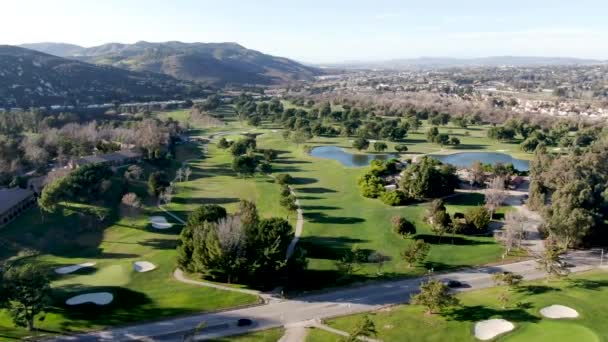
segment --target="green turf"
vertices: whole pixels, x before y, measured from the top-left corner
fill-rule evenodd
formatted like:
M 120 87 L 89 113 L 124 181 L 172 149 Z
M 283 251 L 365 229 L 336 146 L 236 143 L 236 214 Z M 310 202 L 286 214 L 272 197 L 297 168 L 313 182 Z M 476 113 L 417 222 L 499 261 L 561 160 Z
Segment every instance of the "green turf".
M 209 340 L 215 342 L 226 342 L 230 341 L 239 342 L 276 342 L 282 337 L 284 333 L 284 329 L 271 329 L 267 330 L 256 332 L 240 335 L 232 336 L 224 338 Z
M 336 341 L 334 342 L 340 341 L 342 337 L 327 331 L 320 329 L 314 328 L 310 328 L 306 337 L 306 342 L 323 342 Z
M 495 288 L 470 292 L 459 295 L 462 306 L 439 314 L 428 316 L 420 306 L 403 305 L 369 314 L 378 331 L 378 338 L 385 341 L 474 341 L 473 328 L 477 321 L 493 318 L 504 318 L 517 325 L 514 331 L 498 338 L 499 341 L 511 342 L 528 341 L 575 342 L 598 341 L 608 341 L 608 313 L 605 309 L 605 304 L 608 300 L 608 274 L 604 270 L 570 276 L 571 280 L 548 282 L 544 281 L 525 283 L 512 294 L 511 304 L 506 310 L 500 307 L 497 297 L 505 288 Z M 577 319 L 555 320 L 543 318 L 539 312 L 542 308 L 553 304 L 559 304 L 571 307 L 578 311 L 581 316 Z M 357 321 L 361 315 L 355 315 L 328 321 L 329 325 L 340 330 L 349 331 Z M 335 341 L 335 337 L 329 337 L 311 339 L 315 342 Z M 514 303 L 520 303 L 520 308 L 516 307 Z

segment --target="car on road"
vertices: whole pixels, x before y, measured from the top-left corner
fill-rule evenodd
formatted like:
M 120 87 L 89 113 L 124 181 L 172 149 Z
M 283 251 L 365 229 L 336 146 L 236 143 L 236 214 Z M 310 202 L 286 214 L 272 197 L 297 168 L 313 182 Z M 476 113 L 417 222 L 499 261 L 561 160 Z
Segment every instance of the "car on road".
M 253 322 L 252 320 L 245 318 L 240 318 L 242 319 L 238 319 L 237 324 L 238 327 L 250 326 Z
M 444 283 L 447 287 L 452 288 L 459 288 L 463 286 L 463 283 L 457 280 L 445 280 Z

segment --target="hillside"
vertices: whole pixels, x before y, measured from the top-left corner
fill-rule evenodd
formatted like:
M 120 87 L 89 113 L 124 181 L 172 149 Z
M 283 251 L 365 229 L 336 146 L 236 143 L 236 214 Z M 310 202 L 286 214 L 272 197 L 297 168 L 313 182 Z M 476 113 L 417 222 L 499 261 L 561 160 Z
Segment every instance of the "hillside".
M 50 54 L 62 54 L 66 57 L 96 64 L 109 65 L 134 71 L 146 71 L 165 74 L 182 80 L 197 81 L 215 85 L 238 84 L 247 84 L 270 85 L 283 84 L 303 80 L 310 80 L 316 75 L 321 74 L 320 70 L 306 66 L 286 58 L 273 56 L 249 49 L 235 43 L 189 43 L 175 42 L 153 43 L 141 41 L 134 44 L 127 44 L 111 43 L 89 48 L 69 49 L 47 43 L 35 44 L 29 44 L 28 47 Z
M 161 100 L 177 98 L 192 97 L 202 93 L 202 87 L 188 82 L 177 80 L 169 76 L 145 72 L 132 72 L 109 66 L 100 66 L 63 58 L 19 47 L 4 45 L 0 45 L 0 107 L 4 108 L 54 105 L 95 104 L 114 101 L 124 102 L 128 101 Z

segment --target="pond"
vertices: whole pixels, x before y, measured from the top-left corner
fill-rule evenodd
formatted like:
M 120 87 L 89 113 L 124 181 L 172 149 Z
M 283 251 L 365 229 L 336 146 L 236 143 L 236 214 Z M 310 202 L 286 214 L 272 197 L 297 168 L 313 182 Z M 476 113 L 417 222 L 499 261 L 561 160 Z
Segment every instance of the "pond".
M 432 157 L 444 163 L 451 164 L 457 167 L 465 168 L 471 166 L 475 161 L 479 161 L 485 164 L 495 164 L 499 163 L 506 164 L 510 163 L 513 164 L 514 168 L 519 171 L 529 171 L 529 161 L 514 158 L 508 154 L 493 152 L 461 152 L 463 153 L 458 153 L 446 155 L 429 155 Z
M 385 160 L 393 158 L 398 158 L 399 155 L 390 153 L 386 154 L 354 154 L 344 151 L 342 148 L 334 146 L 320 146 L 314 148 L 310 151 L 310 155 L 317 158 L 331 159 L 339 161 L 343 165 L 349 167 L 361 167 L 370 165 L 372 160 Z

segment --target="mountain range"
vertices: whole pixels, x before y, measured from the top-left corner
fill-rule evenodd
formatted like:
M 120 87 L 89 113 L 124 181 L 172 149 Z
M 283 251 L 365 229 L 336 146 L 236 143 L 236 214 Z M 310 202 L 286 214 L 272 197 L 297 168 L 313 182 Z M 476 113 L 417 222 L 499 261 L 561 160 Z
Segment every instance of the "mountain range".
M 270 85 L 283 84 L 303 80 L 310 80 L 316 75 L 322 74 L 319 69 L 307 66 L 286 58 L 273 56 L 249 49 L 235 43 L 186 43 L 174 41 L 158 43 L 141 41 L 134 44 L 111 43 L 87 48 L 76 45 L 61 43 L 38 43 L 20 45 L 23 47 L 57 56 L 94 64 L 111 66 L 132 71 L 145 71 L 168 75 L 177 79 L 200 82 L 211 85 L 220 86 L 233 84 L 238 85 Z
M 357 61 L 338 63 L 333 63 L 322 66 L 332 68 L 355 69 L 379 69 L 396 70 L 419 69 L 437 69 L 457 67 L 500 67 L 504 66 L 521 67 L 556 66 L 605 64 L 607 61 L 588 59 L 564 57 L 546 57 L 524 56 L 492 56 L 494 57 L 471 58 L 428 57 L 424 57 L 407 59 L 396 59 L 381 61 Z
M 142 101 L 162 100 L 197 97 L 209 91 L 202 86 L 188 81 L 179 80 L 170 76 L 149 72 L 135 72 L 104 65 L 97 65 L 60 57 L 16 46 L 0 45 L 0 108 L 60 105 L 95 104 L 111 102 Z

